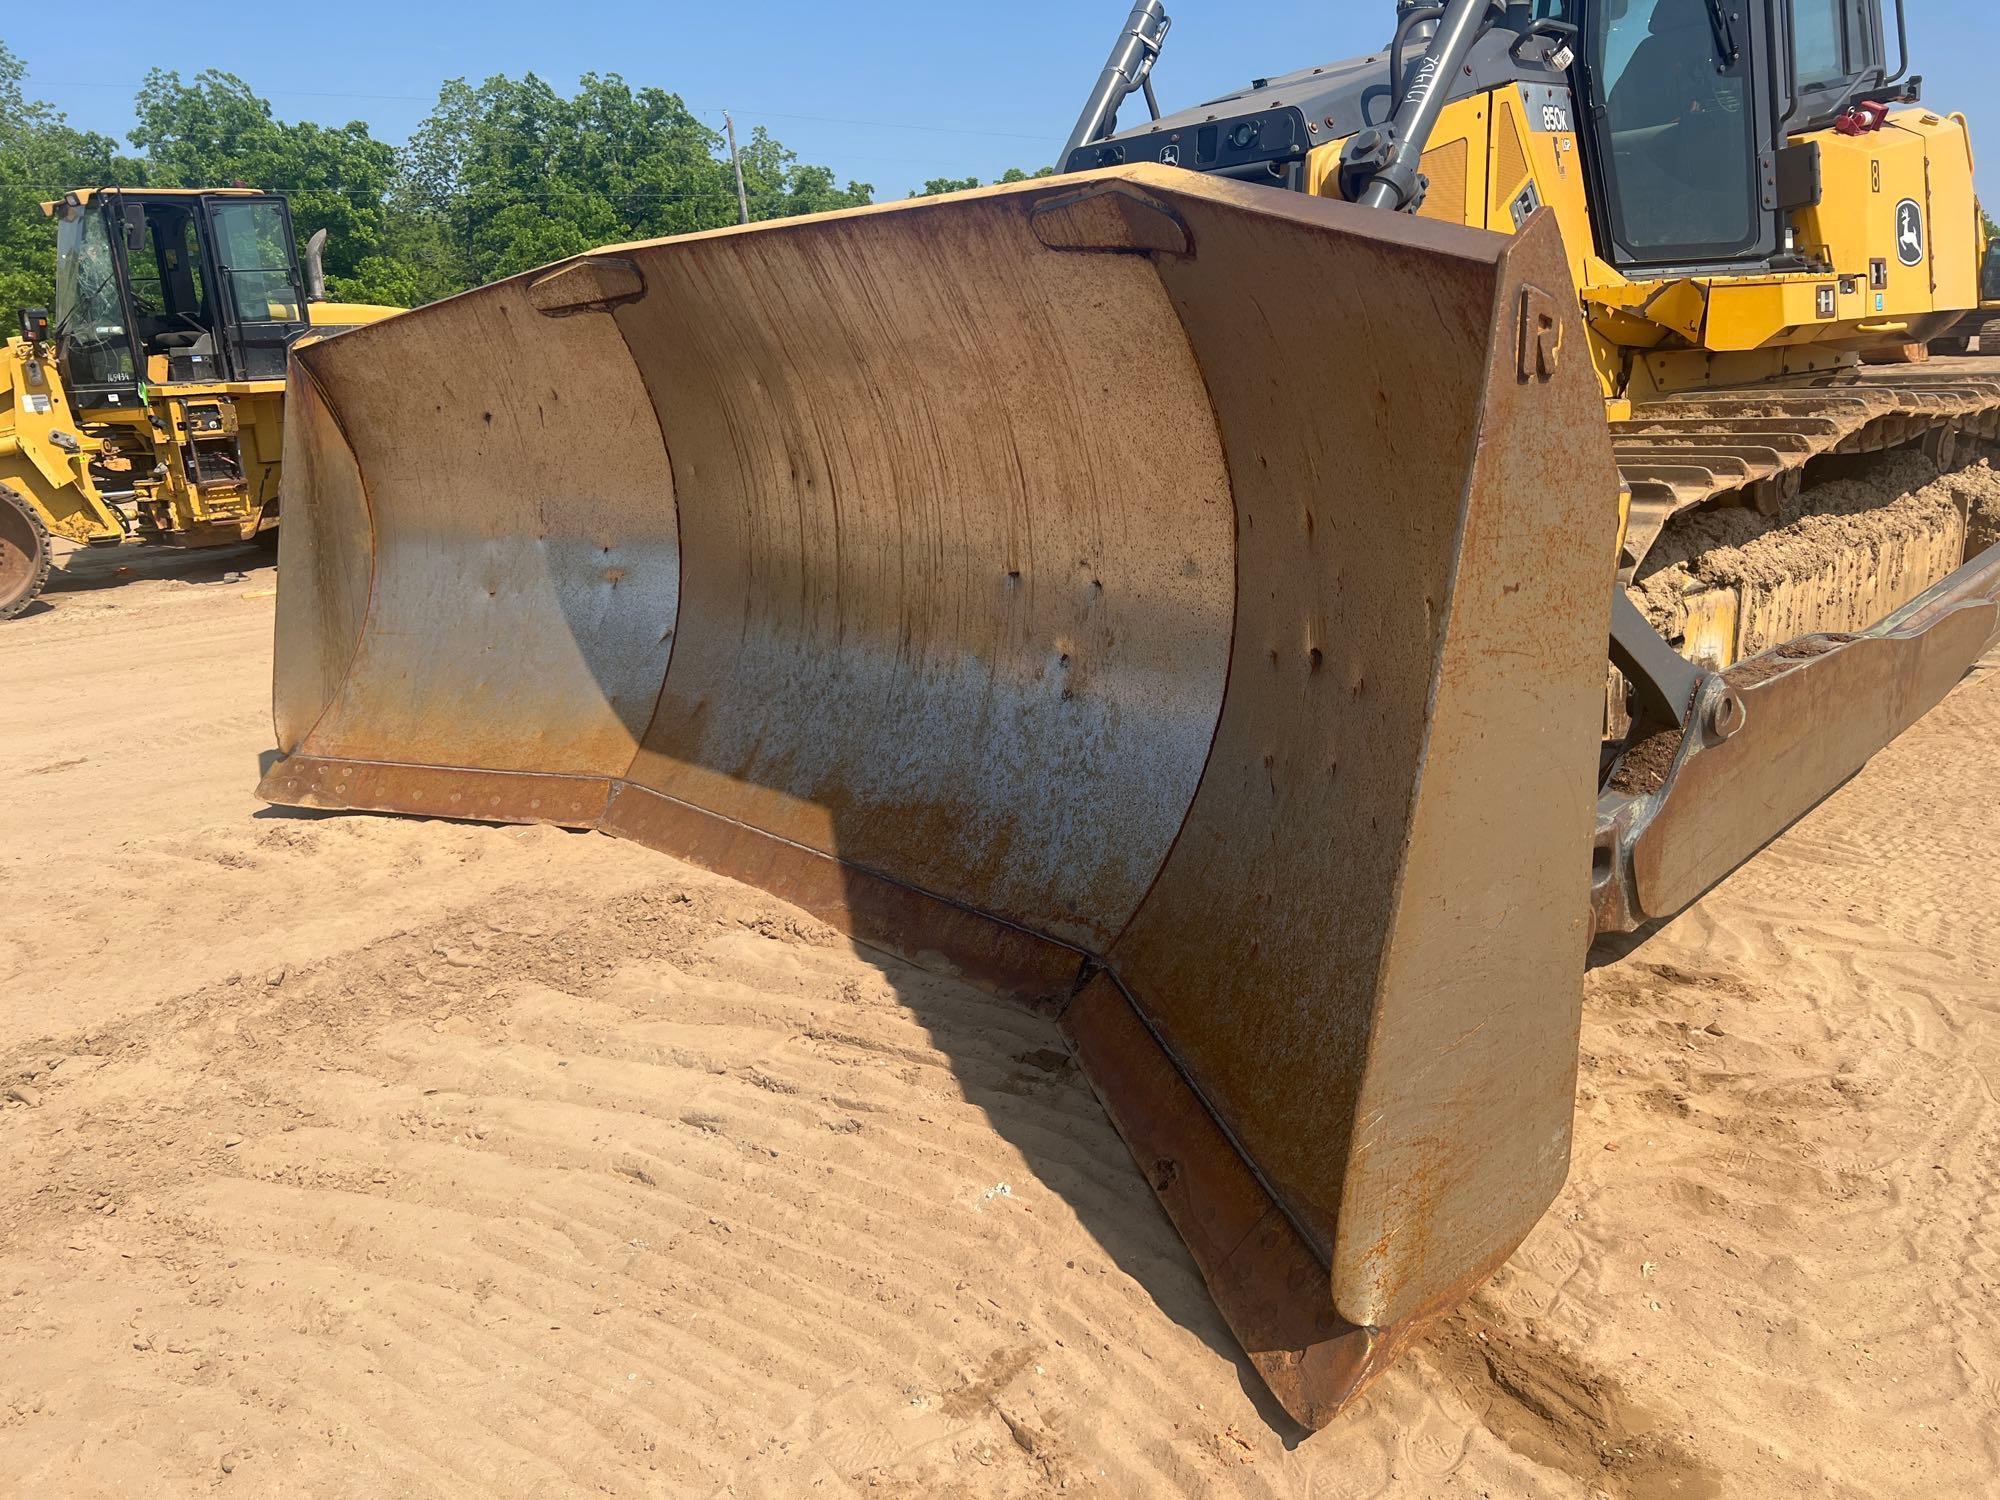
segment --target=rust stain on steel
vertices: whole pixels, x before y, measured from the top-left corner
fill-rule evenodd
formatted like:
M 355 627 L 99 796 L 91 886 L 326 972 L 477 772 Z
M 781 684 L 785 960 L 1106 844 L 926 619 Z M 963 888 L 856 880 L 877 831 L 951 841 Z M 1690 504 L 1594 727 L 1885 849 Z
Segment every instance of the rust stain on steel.
M 1192 1254 L 1224 1315 L 1258 1371 L 1290 1414 L 1316 1429 L 1334 1418 L 1387 1362 L 1387 1341 L 1338 1317 L 1325 1293 L 1326 1264 L 1269 1194 L 1111 977 L 1099 974 L 1062 1015 L 1062 1028 L 1086 1075 Z
M 1085 189 L 1065 197 L 1046 200 L 1032 213 L 1031 222 L 1038 240 L 1049 249 L 1187 255 L 1195 250 L 1186 222 L 1166 203 L 1129 190 Z
M 554 776 L 293 756 L 273 767 L 259 791 L 268 799 L 283 805 L 328 809 L 352 809 L 501 823 L 540 824 L 586 829 L 602 824 L 611 793 L 611 784 L 606 778 Z
M 1632 852 L 1640 905 L 1649 915 L 1664 916 L 1684 908 L 1824 798 L 1941 701 L 2000 634 L 2000 581 L 1992 576 L 1998 555 L 1967 571 L 1986 590 L 1981 594 L 1957 593 L 1955 606 L 1928 613 L 1915 628 L 1825 642 L 1826 649 L 1810 654 L 1795 642 L 1773 654 L 1788 667 L 1766 676 L 1757 658 L 1729 678 L 1739 686 L 1747 717 L 1739 734 L 1685 758 Z
M 653 294 L 616 315 L 657 410 L 680 485 L 685 595 L 673 669 L 630 775 L 634 782 L 1085 946 L 1105 946 L 1143 898 L 1199 781 L 1223 692 L 1235 591 L 1229 482 L 1201 371 L 1150 260 L 1047 252 L 1023 200 L 986 198 L 926 216 L 915 244 L 894 218 L 834 220 L 812 235 L 730 236 L 642 255 Z
M 1559 1185 L 1567 1167 L 1597 733 L 1618 489 L 1586 360 L 1563 359 L 1545 382 L 1519 374 L 1522 285 L 1562 286 L 1559 245 L 1550 231 L 1507 242 L 1499 264 L 1413 256 L 1407 244 L 1343 242 L 1340 268 L 1311 266 L 1308 228 L 1242 216 L 1215 231 L 1194 219 L 1201 256 L 1161 266 L 1204 365 L 1229 449 L 1239 523 L 1237 658 L 1214 755 L 1174 857 L 1109 962 L 1330 1266 L 1335 1305 L 1355 1324 L 1384 1326 L 1512 1249 Z M 1245 277 L 1238 266 L 1283 264 L 1289 251 L 1303 261 L 1298 276 Z
M 278 746 L 291 751 L 307 737 L 340 690 L 361 635 L 369 598 L 375 550 L 368 503 L 355 456 L 314 378 L 293 358 L 285 416 L 288 463 L 286 493 L 312 497 L 286 517 L 279 534 L 280 589 L 274 652 L 274 727 Z
M 672 469 L 648 397 L 608 316 L 542 317 L 520 279 L 414 312 L 399 333 L 387 322 L 359 357 L 339 340 L 299 351 L 299 363 L 327 397 L 361 482 L 373 531 L 373 581 L 350 667 L 310 736 L 317 753 L 375 760 L 383 747 L 414 763 L 607 776 L 624 773 L 652 711 L 670 658 L 681 571 Z M 326 444 L 329 431 L 294 428 L 309 446 Z
M 541 274 L 528 283 L 528 302 L 547 317 L 567 317 L 589 312 L 605 312 L 622 303 L 642 298 L 646 289 L 642 272 L 632 261 L 613 256 L 593 255 L 579 258 Z
M 299 354 L 325 405 L 299 417 L 306 484 L 287 507 L 326 515 L 290 535 L 279 664 L 285 751 L 262 788 L 271 801 L 596 826 L 767 887 L 870 942 L 1051 1008 L 1261 1371 L 1300 1421 L 1327 1421 L 1425 1324 L 1508 1255 L 1556 1192 L 1567 1161 L 1596 747 L 1619 486 L 1573 307 L 1552 222 L 1510 239 L 1157 168 L 617 249 L 619 268 L 509 281 Z

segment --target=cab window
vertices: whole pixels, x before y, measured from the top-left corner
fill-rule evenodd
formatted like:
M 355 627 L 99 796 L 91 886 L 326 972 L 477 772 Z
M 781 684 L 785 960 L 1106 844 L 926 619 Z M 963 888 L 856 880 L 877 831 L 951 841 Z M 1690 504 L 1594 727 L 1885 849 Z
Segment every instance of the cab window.
M 1882 0 L 1790 0 L 1786 8 L 1791 36 L 1792 88 L 1794 96 L 1786 126 L 1792 134 L 1829 127 L 1858 95 L 1886 76 L 1882 31 Z
M 1611 187 L 1608 215 L 1621 260 L 1640 263 L 1685 263 L 1730 259 L 1755 251 L 1761 237 L 1757 123 L 1750 86 L 1752 34 L 1735 7 L 1712 6 L 1707 0 L 1609 0 L 1598 12 L 1588 43 L 1591 67 L 1609 126 L 1603 165 Z
M 213 353 L 213 320 L 204 292 L 195 210 L 181 203 L 153 203 L 145 208 L 146 233 L 144 247 L 130 252 L 132 308 L 140 341 L 148 354 L 169 354 L 190 350 Z
M 285 219 L 274 203 L 220 203 L 213 212 L 216 262 L 228 280 L 239 320 L 245 323 L 291 323 L 303 320 Z
M 1794 56 L 1798 84 L 1804 90 L 1841 81 L 1847 74 L 1846 39 L 1848 0 L 1795 0 L 1793 11 Z
M 76 388 L 136 385 L 135 360 L 119 280 L 117 263 L 104 208 L 94 202 L 79 210 L 70 210 L 58 225 L 57 308 L 58 343 L 65 380 Z
M 1532 5 L 1509 9 L 1504 24 L 1510 29 L 1525 35 L 1530 32 L 1535 23 L 1550 20 L 1574 24 L 1576 7 L 1572 0 L 1534 0 Z

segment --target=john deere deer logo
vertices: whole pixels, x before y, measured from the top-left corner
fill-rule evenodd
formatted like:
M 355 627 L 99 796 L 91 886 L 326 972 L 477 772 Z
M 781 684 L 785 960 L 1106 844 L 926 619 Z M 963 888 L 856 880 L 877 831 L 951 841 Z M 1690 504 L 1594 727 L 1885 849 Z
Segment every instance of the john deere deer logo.
M 1914 199 L 1905 199 L 1897 206 L 1897 245 L 1899 260 L 1907 267 L 1917 267 L 1924 259 L 1923 217 L 1920 205 Z

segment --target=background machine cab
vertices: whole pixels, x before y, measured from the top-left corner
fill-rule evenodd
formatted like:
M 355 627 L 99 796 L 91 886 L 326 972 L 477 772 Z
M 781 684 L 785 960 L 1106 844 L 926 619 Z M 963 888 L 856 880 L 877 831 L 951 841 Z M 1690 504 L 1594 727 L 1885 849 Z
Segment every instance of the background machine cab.
M 101 190 L 75 191 L 44 209 L 57 223 L 57 306 L 49 338 L 74 416 L 100 443 L 87 465 L 102 499 L 129 512 L 133 531 L 144 538 L 193 545 L 248 538 L 275 525 L 287 351 L 316 321 L 310 305 L 318 280 L 296 250 L 289 210 L 283 198 L 250 190 Z
M 299 253 L 285 199 L 248 189 L 83 189 L 42 207 L 56 223 L 56 308 L 21 310 L 18 335 L 0 345 L 0 621 L 29 608 L 47 580 L 54 543 L 111 547 L 132 539 L 187 548 L 237 543 L 273 534 L 278 521 L 287 364 L 294 343 L 389 317 L 398 309 L 328 302 L 319 260 L 324 230 Z
M 82 409 L 128 405 L 140 384 L 243 383 L 283 379 L 286 347 L 308 328 L 307 287 L 284 199 L 243 190 L 107 192 L 77 194 L 49 207 L 58 221 L 57 355 L 66 381 Z

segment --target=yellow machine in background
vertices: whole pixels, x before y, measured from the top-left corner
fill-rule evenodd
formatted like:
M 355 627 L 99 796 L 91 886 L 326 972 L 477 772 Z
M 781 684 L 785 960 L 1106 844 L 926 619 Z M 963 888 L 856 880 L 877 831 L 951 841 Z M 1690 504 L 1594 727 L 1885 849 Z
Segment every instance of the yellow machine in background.
M 278 612 L 273 803 L 603 828 L 762 885 L 871 943 L 1047 1007 L 1264 1379 L 1298 1421 L 1321 1425 L 1511 1255 L 1562 1186 L 1570 1149 L 1584 957 L 1594 934 L 1637 931 L 1686 907 L 1938 703 L 2000 636 L 2000 535 L 1954 482 L 2000 434 L 2000 381 L 1860 371 L 1863 354 L 1932 337 L 1977 305 L 1978 234 L 1967 122 L 1921 106 L 1891 60 L 1881 0 L 1405 0 L 1387 52 L 1301 72 L 1120 132 L 1119 103 L 1151 88 L 1168 23 L 1162 0 L 1137 0 L 1056 177 L 958 196 L 602 250 L 299 352 Z
M 250 190 L 84 189 L 44 206 L 57 231 L 57 307 L 24 310 L 0 361 L 0 620 L 17 614 L 35 599 L 47 576 L 51 536 L 84 546 L 112 546 L 131 539 L 185 548 L 245 542 L 275 528 L 279 509 L 287 353 L 294 341 L 381 320 L 396 309 L 328 303 L 318 265 L 322 233 L 300 258 L 284 199 Z

